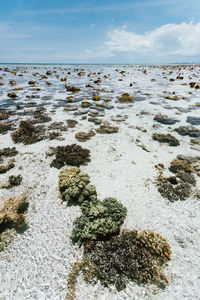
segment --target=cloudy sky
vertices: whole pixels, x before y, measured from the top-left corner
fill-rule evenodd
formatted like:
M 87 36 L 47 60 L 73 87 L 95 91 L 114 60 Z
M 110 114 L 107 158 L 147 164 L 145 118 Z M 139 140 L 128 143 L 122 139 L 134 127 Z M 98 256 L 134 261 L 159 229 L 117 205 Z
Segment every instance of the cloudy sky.
M 87 63 L 155 63 L 200 62 L 200 0 L 123 0 L 92 0 L 88 1 L 76 0 L 9 0 L 1 1 L 0 10 L 0 62 L 18 62 Z

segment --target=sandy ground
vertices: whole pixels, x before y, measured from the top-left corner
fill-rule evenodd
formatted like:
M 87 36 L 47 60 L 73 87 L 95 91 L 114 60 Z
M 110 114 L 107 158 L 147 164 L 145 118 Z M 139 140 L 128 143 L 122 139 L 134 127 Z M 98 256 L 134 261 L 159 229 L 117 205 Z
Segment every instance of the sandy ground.
M 13 241 L 4 251 L 0 252 L 0 300 L 50 299 L 52 300 L 65 299 L 67 283 L 67 277 L 73 263 L 81 258 L 82 250 L 71 243 L 70 238 L 73 222 L 80 213 L 79 207 L 68 207 L 58 199 L 58 170 L 49 166 L 52 158 L 44 155 L 50 146 L 63 145 L 75 143 L 91 150 L 91 162 L 80 168 L 90 175 L 91 183 L 96 186 L 99 199 L 103 200 L 106 197 L 116 197 L 128 210 L 127 216 L 122 228 L 142 230 L 151 229 L 161 234 L 171 246 L 172 254 L 171 260 L 165 268 L 165 273 L 171 281 L 165 290 L 157 290 L 151 286 L 139 286 L 134 283 L 130 283 L 125 290 L 119 293 L 112 287 L 108 289 L 103 287 L 99 283 L 95 285 L 88 285 L 79 276 L 75 299 L 83 300 L 150 299 L 168 300 L 183 299 L 200 299 L 200 220 L 200 201 L 196 199 L 189 199 L 172 203 L 162 197 L 157 190 L 155 180 L 158 173 L 154 165 L 162 162 L 167 168 L 171 160 L 179 154 L 195 156 L 200 152 L 191 148 L 189 137 L 181 137 L 177 133 L 173 133 L 180 141 L 180 146 L 173 147 L 153 141 L 151 137 L 152 132 L 170 133 L 175 127 L 186 124 L 185 120 L 188 115 L 199 116 L 199 109 L 187 113 L 177 114 L 177 109 L 168 110 L 163 107 L 161 90 L 171 91 L 176 90 L 179 95 L 185 95 L 190 90 L 188 86 L 183 86 L 176 82 L 169 86 L 161 77 L 162 69 L 149 70 L 149 75 L 145 76 L 135 68 L 129 70 L 129 73 L 122 83 L 113 77 L 111 82 L 105 84 L 105 88 L 115 89 L 114 97 L 126 91 L 131 93 L 129 85 L 130 78 L 137 83 L 132 89 L 132 94 L 137 91 L 150 92 L 151 96 L 144 101 L 134 103 L 130 108 L 126 103 L 126 109 L 120 110 L 116 107 L 107 113 L 103 120 L 110 120 L 110 116 L 118 114 L 127 115 L 127 120 L 121 123 L 111 122 L 120 128 L 117 134 L 104 135 L 98 134 L 89 141 L 83 143 L 77 142 L 74 136 L 77 131 L 85 131 L 97 126 L 58 108 L 52 116 L 53 120 L 64 121 L 69 118 L 76 118 L 79 123 L 74 129 L 70 128 L 63 135 L 64 141 L 43 141 L 27 146 L 20 144 L 14 145 L 9 134 L 0 135 L 0 148 L 16 146 L 19 153 L 16 157 L 16 167 L 0 177 L 1 182 L 5 182 L 9 175 L 21 174 L 23 178 L 22 185 L 9 190 L 0 189 L 1 198 L 25 192 L 29 203 L 29 208 L 26 216 L 29 229 L 22 234 L 18 234 Z M 178 125 L 159 125 L 157 129 L 152 128 L 153 124 L 159 124 L 153 121 L 153 116 L 158 112 L 180 119 Z M 176 103 L 170 100 L 166 102 L 173 106 L 187 107 L 198 102 L 198 91 L 187 100 L 181 100 Z M 114 72 L 115 67 L 100 67 L 106 72 Z M 139 126 L 146 128 L 147 132 L 140 131 L 134 127 Z M 2 89 L 1 101 L 8 90 Z M 149 152 L 142 149 L 141 144 L 145 145 Z M 150 78 L 156 78 L 157 82 L 151 82 Z M 155 100 L 159 105 L 148 103 Z M 141 114 L 145 109 L 149 114 Z M 199 67 L 194 70 L 198 75 Z M 73 83 L 78 83 L 75 78 Z M 183 69 L 186 75 L 188 71 Z

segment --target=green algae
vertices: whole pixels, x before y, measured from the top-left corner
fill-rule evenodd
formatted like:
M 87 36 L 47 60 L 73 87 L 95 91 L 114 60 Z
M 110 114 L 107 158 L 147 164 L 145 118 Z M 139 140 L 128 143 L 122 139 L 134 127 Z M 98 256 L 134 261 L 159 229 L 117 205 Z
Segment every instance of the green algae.
M 74 227 L 72 231 L 71 240 L 72 238 L 73 243 L 78 243 L 80 247 L 84 241 L 89 240 L 101 240 L 106 239 L 111 236 L 119 233 L 120 227 L 123 223 L 126 216 L 127 210 L 125 207 L 114 198 L 105 198 L 102 202 L 96 199 L 95 201 L 90 202 L 86 201 L 81 205 L 82 215 L 74 221 Z

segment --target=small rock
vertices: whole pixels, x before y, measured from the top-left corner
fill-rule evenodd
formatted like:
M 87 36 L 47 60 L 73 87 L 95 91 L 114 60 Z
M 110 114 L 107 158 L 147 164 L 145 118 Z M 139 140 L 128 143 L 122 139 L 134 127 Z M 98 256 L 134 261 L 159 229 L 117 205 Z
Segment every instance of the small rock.
M 111 119 L 112 121 L 119 122 L 126 121 L 128 117 L 129 116 L 123 115 L 125 116 L 119 115 L 115 115 L 117 116 L 112 116 Z
M 93 100 L 96 101 L 100 101 L 101 97 L 97 94 L 93 94 Z
M 129 95 L 129 93 L 123 93 L 118 99 L 120 103 L 129 103 L 132 102 L 130 103 L 134 102 L 133 99 L 134 97 Z
M 179 122 L 179 120 L 173 118 L 169 118 L 168 116 L 160 114 L 156 114 L 158 115 L 155 115 L 154 120 L 160 123 L 167 125 L 172 125 L 176 123 L 177 122 Z
M 13 92 L 11 92 L 6 95 L 10 98 L 14 98 L 13 99 L 17 98 L 17 94 Z
M 187 135 L 191 137 L 200 137 L 200 129 L 195 128 L 197 127 L 191 126 L 181 126 L 173 130 L 179 133 L 180 135 L 185 136 Z
M 89 117 L 88 120 L 89 122 L 93 122 L 97 125 L 100 125 L 102 122 L 102 120 L 95 117 Z
M 75 93 L 80 91 L 80 88 L 79 88 L 72 86 L 65 86 L 67 91 L 70 92 Z
M 75 120 L 70 119 L 66 120 L 66 121 L 69 128 L 73 128 L 79 123 Z
M 200 117 L 194 117 L 188 116 L 186 120 L 186 122 L 190 123 L 192 125 L 200 125 Z

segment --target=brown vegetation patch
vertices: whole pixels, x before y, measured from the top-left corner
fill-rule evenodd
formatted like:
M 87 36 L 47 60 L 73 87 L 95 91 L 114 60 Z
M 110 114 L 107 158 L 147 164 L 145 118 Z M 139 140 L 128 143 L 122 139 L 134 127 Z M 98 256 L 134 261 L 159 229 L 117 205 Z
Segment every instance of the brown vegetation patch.
M 92 137 L 97 134 L 92 130 L 91 129 L 88 133 L 86 132 L 78 132 L 75 134 L 75 138 L 79 141 L 81 142 L 85 142 L 91 139 L 91 137 Z
M 49 155 L 55 155 L 55 160 L 54 158 L 50 165 L 52 167 L 58 168 L 59 169 L 65 165 L 78 166 L 87 164 L 90 160 L 90 150 L 82 148 L 82 147 L 76 144 L 71 144 L 73 145 L 62 146 L 52 147 L 51 150 L 51 154 Z
M 44 137 L 45 130 L 44 126 L 34 126 L 32 122 L 30 121 L 21 121 L 18 129 L 12 133 L 11 132 L 11 136 L 12 140 L 16 143 L 20 143 L 21 142 L 25 144 L 25 145 L 35 143 L 43 139 Z

